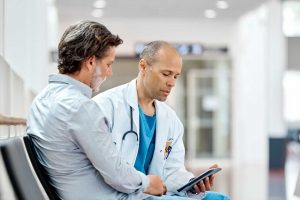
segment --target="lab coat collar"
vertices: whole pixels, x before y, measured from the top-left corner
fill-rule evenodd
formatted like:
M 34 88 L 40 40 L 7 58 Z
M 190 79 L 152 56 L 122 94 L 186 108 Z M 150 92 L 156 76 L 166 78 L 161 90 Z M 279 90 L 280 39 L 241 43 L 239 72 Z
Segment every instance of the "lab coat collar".
M 160 154 L 160 156 L 154 156 L 152 161 L 151 168 L 157 168 L 154 166 L 157 166 L 158 170 L 162 164 L 163 158 L 164 154 L 163 154 L 167 139 L 168 139 L 168 131 L 170 130 L 166 130 L 166 127 L 169 127 L 170 119 L 169 121 L 168 113 L 166 109 L 164 103 L 157 100 L 154 101 L 155 104 L 156 114 L 157 123 L 156 128 L 156 135 L 155 154 Z M 128 83 L 126 102 L 133 108 L 133 119 L 139 138 L 139 116 L 138 103 L 137 90 L 136 83 L 137 79 L 135 79 Z
M 128 83 L 128 85 L 127 92 L 124 94 L 127 94 L 126 100 L 128 105 L 133 108 L 132 113 L 132 117 L 133 123 L 135 127 L 135 129 L 138 134 L 137 133 L 138 140 L 139 142 L 139 117 L 138 100 L 136 84 L 137 79 L 135 79 Z
M 128 83 L 128 87 L 127 96 L 126 100 L 127 102 L 133 109 L 135 111 L 137 110 L 138 112 L 138 100 L 136 82 L 137 84 L 137 79 L 134 79 Z
M 134 79 L 128 83 L 128 88 L 126 100 L 129 106 L 130 105 L 133 109 L 134 111 L 138 111 L 138 104 L 137 87 L 137 79 Z M 155 103 L 156 113 L 157 119 L 164 119 L 163 122 L 167 117 L 167 112 L 163 112 L 164 109 L 160 107 L 165 103 L 155 100 L 154 103 Z
M 153 156 L 153 158 L 151 162 L 149 170 L 152 171 L 156 171 L 162 173 L 158 175 L 163 175 L 161 170 L 163 165 L 164 159 L 164 152 L 166 144 L 166 140 L 167 141 L 169 136 L 170 118 L 168 117 L 168 113 L 166 109 L 163 107 L 166 105 L 162 105 L 165 103 L 155 100 L 156 114 L 156 121 L 157 119 L 156 126 L 156 135 L 155 148 L 154 153 L 158 156 Z

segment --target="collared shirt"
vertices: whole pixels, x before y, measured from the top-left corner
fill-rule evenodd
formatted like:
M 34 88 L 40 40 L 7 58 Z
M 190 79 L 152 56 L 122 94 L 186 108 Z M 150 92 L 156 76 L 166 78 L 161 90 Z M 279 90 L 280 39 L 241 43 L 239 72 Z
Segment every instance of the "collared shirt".
M 30 109 L 27 125 L 27 134 L 33 137 L 39 160 L 46 169 L 50 176 L 52 184 L 54 185 L 63 199 L 117 199 L 122 198 L 126 199 L 131 196 L 123 193 L 132 193 L 132 196 L 141 194 L 148 185 L 148 178 L 143 174 L 137 171 L 131 166 L 123 161 L 119 155 L 113 143 L 107 127 L 106 121 L 100 109 L 95 102 L 91 100 L 92 91 L 90 87 L 66 75 L 57 74 L 49 76 L 49 84 L 35 99 Z

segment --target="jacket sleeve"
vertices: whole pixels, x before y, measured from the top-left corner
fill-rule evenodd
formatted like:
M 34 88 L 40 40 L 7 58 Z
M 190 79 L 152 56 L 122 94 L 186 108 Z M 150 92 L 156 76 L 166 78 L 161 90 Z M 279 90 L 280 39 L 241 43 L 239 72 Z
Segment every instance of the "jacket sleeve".
M 126 193 L 132 193 L 138 191 L 138 190 L 143 191 L 148 187 L 149 183 L 148 177 L 137 171 L 130 165 L 124 161 L 122 159 L 113 143 L 106 121 L 99 107 L 91 100 L 80 105 L 77 111 L 75 111 L 71 120 L 72 127 L 68 127 L 74 141 L 82 150 L 93 165 L 103 177 L 105 182 L 118 191 Z
M 190 179 L 194 177 L 194 175 L 186 170 L 184 163 L 185 159 L 185 150 L 183 142 L 183 132 L 184 134 L 183 126 L 179 119 L 176 117 L 171 124 L 172 126 L 170 127 L 172 132 L 174 132 L 174 140 L 172 145 L 172 149 L 170 154 L 166 161 L 165 166 L 164 164 L 163 178 L 166 184 L 168 191 L 168 193 L 173 194 L 171 193 L 176 193 L 177 189 L 187 183 Z

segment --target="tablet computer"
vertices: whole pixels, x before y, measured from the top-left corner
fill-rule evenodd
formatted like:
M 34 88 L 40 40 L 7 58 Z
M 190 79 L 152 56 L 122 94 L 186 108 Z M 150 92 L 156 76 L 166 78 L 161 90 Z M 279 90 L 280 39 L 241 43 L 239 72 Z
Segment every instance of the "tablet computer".
M 220 168 L 212 168 L 203 173 L 191 180 L 186 184 L 181 187 L 176 191 L 181 192 L 186 192 L 192 189 L 195 184 L 199 183 L 199 182 L 207 177 L 208 177 L 220 171 L 222 169 Z

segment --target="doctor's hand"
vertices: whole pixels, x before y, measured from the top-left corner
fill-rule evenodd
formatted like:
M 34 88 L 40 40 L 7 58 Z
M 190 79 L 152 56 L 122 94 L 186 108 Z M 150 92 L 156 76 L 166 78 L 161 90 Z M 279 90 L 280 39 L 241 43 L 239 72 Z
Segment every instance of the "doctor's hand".
M 204 179 L 204 181 L 201 181 L 197 184 L 193 186 L 193 191 L 194 193 L 199 194 L 200 192 L 205 193 L 207 191 L 211 190 L 213 186 L 214 182 L 215 175 L 212 175 Z M 214 168 L 218 168 L 218 166 L 219 165 L 215 164 L 210 167 L 209 168 L 209 169 Z
M 146 188 L 145 193 L 157 196 L 160 196 L 166 194 L 167 190 L 166 186 L 165 185 L 159 176 L 152 175 L 148 175 L 149 179 L 149 186 Z

